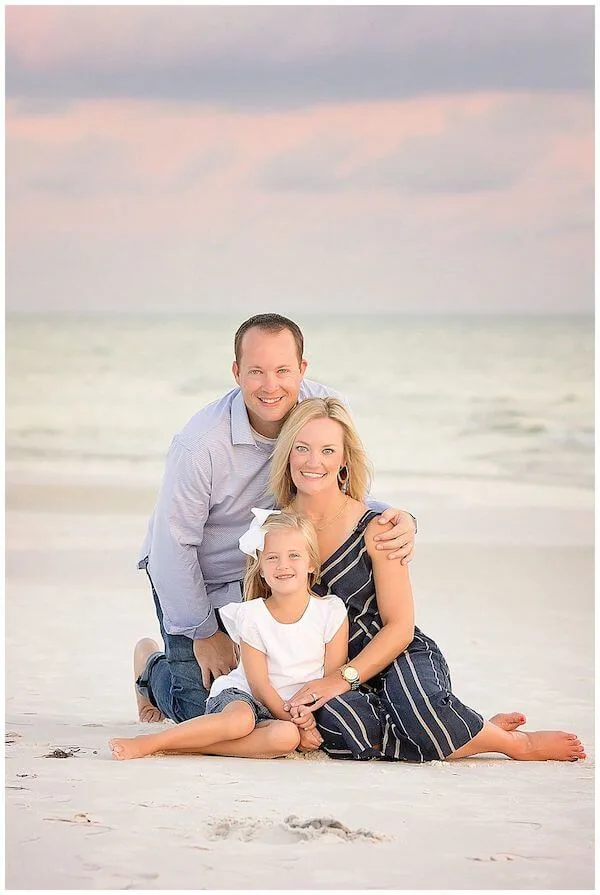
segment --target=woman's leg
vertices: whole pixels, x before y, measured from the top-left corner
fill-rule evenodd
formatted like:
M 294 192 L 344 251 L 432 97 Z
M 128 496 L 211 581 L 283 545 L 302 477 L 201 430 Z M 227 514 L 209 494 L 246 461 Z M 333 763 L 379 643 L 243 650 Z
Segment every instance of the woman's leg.
M 247 736 L 255 728 L 255 718 L 253 710 L 246 702 L 236 701 L 228 704 L 221 712 L 190 719 L 174 726 L 169 726 L 160 732 L 131 738 L 115 738 L 108 742 L 114 757 L 119 760 L 144 757 L 159 752 L 175 750 L 184 750 L 192 752 L 199 752 L 213 744 L 237 739 Z
M 507 731 L 512 731 L 526 723 L 526 716 L 519 712 L 513 712 L 509 713 L 500 713 L 496 714 L 489 719 L 489 722 Z
M 448 759 L 454 759 L 471 757 L 477 754 L 495 752 L 504 754 L 513 759 L 518 760 L 541 761 L 545 760 L 574 761 L 587 757 L 583 746 L 575 734 L 559 731 L 537 731 L 529 733 L 525 731 L 510 731 L 504 730 L 487 721 L 480 732 L 464 746 L 447 756 Z
M 316 714 L 318 730 L 323 738 L 322 748 L 330 757 L 340 759 L 368 760 L 381 757 L 381 742 L 382 734 L 378 700 L 375 694 L 358 690 L 345 693 L 328 701 Z
M 409 648 L 396 659 L 383 674 L 380 695 L 384 724 L 382 750 L 387 759 L 421 762 L 435 760 L 443 760 L 469 742 L 482 730 L 484 723 L 482 716 L 465 705 L 452 693 L 448 666 L 437 645 L 418 630 Z
M 482 753 L 499 752 L 517 760 L 575 760 L 585 757 L 584 749 L 576 735 L 562 731 L 541 731 L 529 733 L 517 729 L 526 719 L 519 713 L 497 715 L 487 723 L 480 715 L 465 705 L 452 693 L 448 667 L 437 645 L 419 631 L 409 649 L 396 660 L 384 675 L 382 704 L 389 719 L 384 731 L 384 751 L 386 756 L 398 759 L 424 761 L 463 758 Z

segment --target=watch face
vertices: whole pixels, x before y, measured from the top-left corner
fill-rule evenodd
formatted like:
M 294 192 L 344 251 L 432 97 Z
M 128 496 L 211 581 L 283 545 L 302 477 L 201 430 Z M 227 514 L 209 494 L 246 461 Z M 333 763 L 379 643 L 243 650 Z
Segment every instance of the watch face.
M 347 666 L 344 670 L 344 677 L 348 683 L 356 682 L 359 678 L 358 672 L 353 666 Z

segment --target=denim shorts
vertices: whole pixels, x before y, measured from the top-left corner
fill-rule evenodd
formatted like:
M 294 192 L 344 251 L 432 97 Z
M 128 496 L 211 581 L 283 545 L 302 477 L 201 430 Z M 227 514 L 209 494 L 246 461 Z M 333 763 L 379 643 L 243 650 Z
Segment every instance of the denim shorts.
M 258 701 L 250 694 L 236 688 L 228 688 L 223 690 L 215 696 L 211 697 L 207 700 L 205 714 L 219 713 L 229 704 L 236 701 L 243 701 L 253 709 L 256 724 L 260 721 L 273 720 L 273 717 L 269 710 Z

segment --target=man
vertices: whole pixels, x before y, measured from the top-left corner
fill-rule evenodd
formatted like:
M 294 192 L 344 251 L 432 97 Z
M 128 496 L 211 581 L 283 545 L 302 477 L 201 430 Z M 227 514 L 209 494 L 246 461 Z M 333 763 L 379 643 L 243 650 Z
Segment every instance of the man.
M 274 505 L 267 491 L 269 465 L 274 443 L 287 415 L 299 401 L 310 397 L 336 395 L 331 389 L 303 378 L 308 363 L 303 357 L 303 333 L 293 321 L 276 314 L 259 314 L 242 323 L 235 336 L 233 375 L 238 387 L 199 411 L 174 438 L 167 457 L 164 476 L 138 564 L 149 576 L 166 652 L 162 653 L 148 637 L 138 642 L 133 658 L 140 721 L 157 721 L 166 716 L 178 722 L 203 714 L 212 678 L 230 671 L 237 663 L 236 650 L 219 621 L 218 607 L 241 599 L 244 562 L 237 540 L 248 527 L 252 506 L 270 508 Z M 410 560 L 416 527 L 410 514 L 387 507 L 381 521 L 394 521 L 394 528 L 381 536 L 383 548 L 390 550 L 390 559 Z M 371 502 L 377 510 L 384 506 Z

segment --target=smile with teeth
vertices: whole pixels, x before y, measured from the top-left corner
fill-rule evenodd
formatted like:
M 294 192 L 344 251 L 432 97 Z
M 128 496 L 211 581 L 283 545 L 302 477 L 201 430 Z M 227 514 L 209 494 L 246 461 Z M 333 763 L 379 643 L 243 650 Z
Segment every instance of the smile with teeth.
M 277 403 L 283 399 L 283 395 L 275 398 L 271 398 L 259 397 L 258 400 L 262 403 L 269 405 L 273 405 Z
M 304 477 L 316 479 L 320 479 L 326 475 L 326 473 L 306 472 L 302 471 L 301 474 Z

